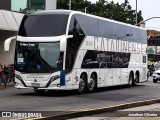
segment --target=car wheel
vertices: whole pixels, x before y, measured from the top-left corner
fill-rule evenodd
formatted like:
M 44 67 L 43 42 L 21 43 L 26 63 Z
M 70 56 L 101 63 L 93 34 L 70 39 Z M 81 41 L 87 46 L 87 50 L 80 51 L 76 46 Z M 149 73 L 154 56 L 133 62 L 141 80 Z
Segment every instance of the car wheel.
M 152 80 L 154 81 L 152 82 L 157 83 L 157 80 L 155 79 Z

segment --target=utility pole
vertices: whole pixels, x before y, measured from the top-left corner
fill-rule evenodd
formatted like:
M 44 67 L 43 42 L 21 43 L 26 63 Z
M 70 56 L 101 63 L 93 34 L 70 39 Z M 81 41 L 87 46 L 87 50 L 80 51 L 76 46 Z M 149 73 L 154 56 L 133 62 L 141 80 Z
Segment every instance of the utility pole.
M 137 0 L 136 1 L 136 25 L 137 23 Z
M 87 8 L 89 7 L 85 7 L 85 14 L 87 12 Z
M 69 10 L 71 10 L 71 0 L 69 0 Z
M 154 19 L 158 19 L 156 18 L 160 19 L 160 17 L 153 17 L 149 18 L 140 22 L 134 25 L 138 25 L 137 26 L 141 24 L 142 23 L 144 23 L 149 20 Z

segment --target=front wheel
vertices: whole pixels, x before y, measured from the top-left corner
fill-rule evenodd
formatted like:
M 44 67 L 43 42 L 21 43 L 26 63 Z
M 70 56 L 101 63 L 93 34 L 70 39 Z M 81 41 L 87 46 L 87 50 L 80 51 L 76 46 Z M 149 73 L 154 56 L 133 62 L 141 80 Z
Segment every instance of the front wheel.
M 80 94 L 84 93 L 86 90 L 86 85 L 87 87 L 86 81 L 87 81 L 85 76 L 83 75 L 80 79 L 79 84 L 79 88 L 77 92 Z
M 139 77 L 140 76 L 136 75 L 133 83 L 133 86 L 136 86 L 139 81 Z

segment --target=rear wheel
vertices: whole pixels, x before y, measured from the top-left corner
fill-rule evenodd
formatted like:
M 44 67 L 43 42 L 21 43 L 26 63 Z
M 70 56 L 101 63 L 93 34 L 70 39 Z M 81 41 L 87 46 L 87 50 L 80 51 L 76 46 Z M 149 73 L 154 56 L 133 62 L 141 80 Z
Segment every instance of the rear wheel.
M 86 90 L 87 83 L 86 85 L 86 83 L 87 79 L 84 74 L 83 74 L 80 79 L 79 84 L 79 88 L 77 92 L 80 94 L 84 93 Z
M 157 83 L 157 80 L 155 79 L 152 80 L 154 81 L 152 82 Z
M 134 79 L 132 74 L 130 72 L 129 79 L 128 86 L 131 87 L 133 86 Z
M 96 83 L 97 78 L 96 78 L 95 74 L 92 74 L 92 75 L 87 86 L 87 87 L 88 92 L 94 92 L 95 91 L 97 86 L 97 81 Z
M 136 86 L 139 81 L 139 77 L 140 76 L 136 75 L 133 83 L 133 86 Z

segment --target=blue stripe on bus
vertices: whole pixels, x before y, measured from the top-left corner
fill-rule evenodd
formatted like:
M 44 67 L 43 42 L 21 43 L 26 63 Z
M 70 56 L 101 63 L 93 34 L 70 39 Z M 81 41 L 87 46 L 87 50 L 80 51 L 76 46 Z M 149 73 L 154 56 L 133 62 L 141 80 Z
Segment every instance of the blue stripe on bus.
M 60 83 L 61 87 L 63 85 L 65 85 L 65 71 L 63 70 L 60 71 L 60 77 L 61 75 L 60 79 Z

